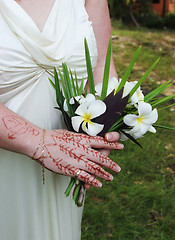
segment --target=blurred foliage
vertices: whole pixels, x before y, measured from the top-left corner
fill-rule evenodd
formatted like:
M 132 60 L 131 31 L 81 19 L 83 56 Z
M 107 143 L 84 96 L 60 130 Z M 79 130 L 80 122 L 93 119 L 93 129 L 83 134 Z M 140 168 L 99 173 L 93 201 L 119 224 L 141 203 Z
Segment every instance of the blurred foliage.
M 127 24 L 132 22 L 133 24 L 137 25 L 135 17 L 135 13 L 137 12 L 139 14 L 147 13 L 152 11 L 152 0 L 108 0 L 109 7 L 111 16 L 112 18 L 116 18 L 122 20 L 122 22 L 127 23 Z
M 170 28 L 175 29 L 175 13 L 170 13 L 166 14 L 163 18 L 159 16 L 153 11 L 152 6 L 152 0 L 108 0 L 109 7 L 110 11 L 110 14 L 112 18 L 119 19 L 125 24 L 130 25 L 134 25 L 138 27 L 141 25 L 150 28 L 158 28 L 156 29 Z

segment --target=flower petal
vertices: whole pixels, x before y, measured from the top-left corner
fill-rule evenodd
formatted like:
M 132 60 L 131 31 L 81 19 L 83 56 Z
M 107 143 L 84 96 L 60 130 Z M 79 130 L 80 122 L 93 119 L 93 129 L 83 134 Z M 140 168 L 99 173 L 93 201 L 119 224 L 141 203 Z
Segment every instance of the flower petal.
M 117 89 L 119 85 L 119 82 L 117 78 L 113 77 L 114 78 L 109 79 L 108 87 L 112 90 Z
M 87 107 L 93 102 L 95 101 L 95 96 L 93 94 L 89 93 L 88 95 L 87 93 L 86 99 L 85 97 L 82 101 L 82 103 L 86 103 Z
M 82 116 L 83 116 L 88 112 L 86 103 L 82 103 L 84 104 L 80 104 L 80 107 L 79 105 L 75 112 L 75 114 Z
M 156 133 L 156 130 L 152 125 L 149 130 L 150 132 L 155 133 Z
M 92 115 L 91 116 L 91 120 L 92 119 L 101 115 L 106 111 L 106 106 L 104 102 L 100 100 L 97 100 L 92 103 L 90 105 L 88 109 L 88 114 Z
M 100 83 L 95 86 L 95 90 L 97 94 L 97 95 L 101 97 L 102 87 L 102 83 Z
M 125 134 L 121 133 L 120 134 L 120 141 L 124 141 L 128 140 L 128 138 Z
M 153 109 L 155 110 L 151 111 L 151 113 L 146 116 L 143 120 L 143 122 L 147 124 L 151 124 L 155 123 L 158 119 L 158 114 L 157 109 Z
M 63 108 L 65 112 L 68 112 L 68 107 L 66 99 L 65 99 L 63 104 Z
M 134 104 L 138 103 L 140 101 L 144 101 L 144 96 L 141 90 L 140 91 L 140 86 L 132 96 L 131 99 L 131 103 Z
M 129 94 L 132 89 L 136 84 L 137 83 L 131 82 L 126 82 L 124 88 L 123 97 L 122 95 L 123 98 Z
M 101 132 L 104 126 L 105 125 L 101 124 L 90 122 L 92 123 L 88 123 L 87 131 L 88 135 L 92 136 L 96 136 L 97 134 Z
M 149 113 L 150 115 L 150 113 L 152 110 L 152 106 L 148 103 L 143 102 L 139 102 L 138 107 L 138 112 L 140 116 L 147 116 Z
M 133 114 L 127 114 L 124 118 L 123 120 L 126 125 L 131 126 L 135 126 L 137 123 L 137 118 L 139 117 Z
M 143 135 L 148 131 L 149 131 L 151 125 L 146 124 L 142 123 L 140 123 L 140 131 L 142 134 Z
M 79 116 L 75 116 L 71 118 L 72 125 L 75 131 L 78 132 L 79 132 L 79 130 L 80 126 L 83 121 L 83 117 Z
M 74 98 L 75 99 L 77 100 L 75 101 L 81 102 L 81 99 L 84 99 L 84 96 L 83 95 L 79 95 L 79 96 L 72 97 L 69 102 L 70 104 L 74 104 L 75 102 Z

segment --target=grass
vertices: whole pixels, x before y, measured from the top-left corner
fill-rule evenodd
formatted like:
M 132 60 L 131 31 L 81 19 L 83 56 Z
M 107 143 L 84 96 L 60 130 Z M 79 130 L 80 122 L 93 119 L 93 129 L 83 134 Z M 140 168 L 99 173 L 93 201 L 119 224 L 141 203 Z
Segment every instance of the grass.
M 100 190 L 92 188 L 87 192 L 82 225 L 82 240 L 148 240 L 171 240 L 175 239 L 175 144 L 175 133 L 171 131 L 159 129 L 156 134 L 147 134 L 144 138 L 139 141 L 143 147 L 143 150 L 129 141 L 125 142 L 125 147 L 123 150 L 111 153 L 110 157 L 120 165 L 123 170 L 118 174 L 114 174 L 114 180 L 109 183 L 103 181 L 103 186 Z M 138 79 L 158 57 L 161 57 L 159 64 L 151 74 L 146 83 L 145 88 L 153 88 L 165 80 L 171 79 L 175 84 L 175 32 L 163 31 L 152 31 L 145 29 L 130 29 L 122 25 L 118 22 L 113 22 L 113 39 L 114 59 L 119 75 L 121 77 L 133 54 L 141 43 L 142 49 L 141 53 L 131 77 L 132 81 Z M 159 112 L 159 117 L 158 124 L 175 127 L 175 107 Z M 174 92 L 174 85 L 166 94 Z

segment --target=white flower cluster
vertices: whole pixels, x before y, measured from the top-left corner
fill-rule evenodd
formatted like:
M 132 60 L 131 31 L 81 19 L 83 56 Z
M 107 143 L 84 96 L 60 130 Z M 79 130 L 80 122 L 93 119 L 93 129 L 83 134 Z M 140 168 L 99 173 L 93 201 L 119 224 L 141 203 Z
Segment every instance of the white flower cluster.
M 130 99 L 130 102 L 128 106 L 129 108 L 129 105 L 135 106 L 137 114 L 138 115 L 132 114 L 128 114 L 124 117 L 123 122 L 128 126 L 133 128 L 129 130 L 125 130 L 123 131 L 129 134 L 136 139 L 140 138 L 141 137 L 148 131 L 155 133 L 156 129 L 151 125 L 156 122 L 158 118 L 158 114 L 157 109 L 152 110 L 152 106 L 148 103 L 144 103 L 144 96 L 140 87 L 135 91 L 135 92 Z M 118 88 L 121 81 L 121 79 L 111 78 L 109 81 L 108 86 L 107 95 L 111 93 L 113 90 L 117 91 Z M 133 88 L 137 83 L 137 81 L 133 81 L 135 82 L 126 82 L 125 87 L 124 85 L 123 97 L 127 96 L 131 91 Z M 101 96 L 102 86 L 100 82 L 95 88 L 97 95 Z M 128 139 L 125 134 L 121 134 L 121 140 L 124 140 L 123 141 Z

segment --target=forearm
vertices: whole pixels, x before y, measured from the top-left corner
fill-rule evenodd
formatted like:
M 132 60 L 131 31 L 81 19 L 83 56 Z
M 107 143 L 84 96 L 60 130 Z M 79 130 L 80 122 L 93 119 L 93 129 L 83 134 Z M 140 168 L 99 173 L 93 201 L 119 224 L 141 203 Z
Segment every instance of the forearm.
M 108 5 L 106 0 L 86 0 L 86 9 L 88 13 L 89 17 L 89 20 L 92 21 L 92 24 L 97 43 L 98 55 L 97 65 L 95 69 L 94 74 L 95 83 L 97 83 L 102 81 L 105 62 L 108 44 L 111 36 L 111 23 L 109 14 Z M 117 77 L 117 75 L 114 64 L 112 56 L 111 55 L 111 60 L 110 77 Z
M 31 157 L 33 156 L 34 150 L 38 144 L 41 138 L 42 134 L 42 130 L 38 127 L 29 122 L 6 107 L 2 104 L 0 102 L 0 148 L 27 155 Z

